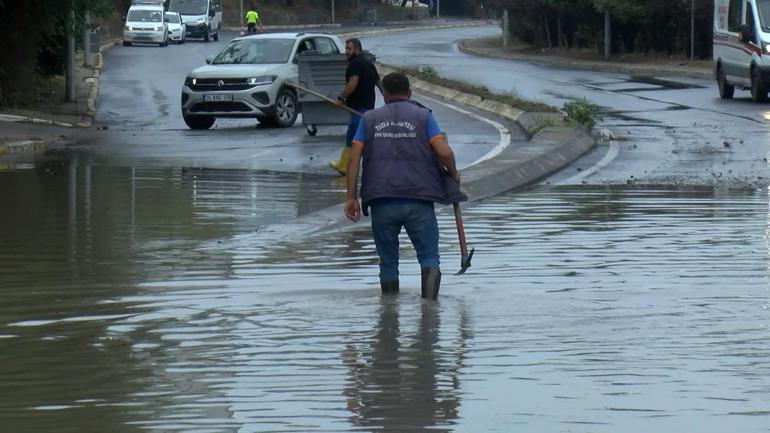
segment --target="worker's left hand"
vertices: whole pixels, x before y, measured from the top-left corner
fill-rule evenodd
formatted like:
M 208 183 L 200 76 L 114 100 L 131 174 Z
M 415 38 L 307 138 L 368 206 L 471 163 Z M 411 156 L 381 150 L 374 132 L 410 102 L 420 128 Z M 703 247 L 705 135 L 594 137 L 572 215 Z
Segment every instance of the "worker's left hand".
M 347 218 L 354 222 L 358 222 L 360 218 L 361 214 L 361 209 L 358 200 L 347 200 L 344 208 L 344 212 Z
M 338 98 L 334 100 L 334 105 L 339 106 L 337 107 L 342 107 L 344 104 L 344 102 Z

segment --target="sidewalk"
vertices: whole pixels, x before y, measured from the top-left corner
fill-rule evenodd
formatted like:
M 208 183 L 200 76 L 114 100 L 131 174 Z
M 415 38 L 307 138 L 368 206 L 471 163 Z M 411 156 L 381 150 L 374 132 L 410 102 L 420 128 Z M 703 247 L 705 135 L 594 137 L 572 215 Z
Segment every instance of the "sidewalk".
M 574 58 L 552 53 L 536 54 L 528 47 L 519 46 L 506 49 L 502 48 L 502 37 L 462 40 L 459 44 L 460 50 L 468 54 L 527 62 L 573 69 L 621 73 L 632 75 L 655 76 L 668 76 L 673 75 L 709 79 L 713 79 L 713 72 L 710 61 L 680 62 L 669 60 L 658 60 L 625 62 L 616 60 L 606 61 Z
M 63 146 L 68 142 L 68 137 L 77 129 L 91 127 L 96 110 L 96 99 L 98 91 L 98 81 L 102 65 L 101 53 L 94 55 L 92 67 L 84 66 L 81 53 L 76 60 L 76 96 L 73 102 L 64 101 L 64 95 L 53 94 L 50 101 L 42 101 L 37 108 L 17 109 L 9 108 L 0 112 L 0 159 L 26 159 L 43 154 L 52 149 Z

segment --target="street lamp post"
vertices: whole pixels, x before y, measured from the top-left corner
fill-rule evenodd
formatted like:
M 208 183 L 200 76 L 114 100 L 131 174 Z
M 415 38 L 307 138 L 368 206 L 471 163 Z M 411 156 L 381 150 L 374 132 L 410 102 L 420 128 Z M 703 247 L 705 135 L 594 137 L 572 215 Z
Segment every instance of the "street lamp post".
M 691 27 L 690 42 L 691 44 L 690 57 L 693 62 L 695 58 L 695 0 L 691 0 Z

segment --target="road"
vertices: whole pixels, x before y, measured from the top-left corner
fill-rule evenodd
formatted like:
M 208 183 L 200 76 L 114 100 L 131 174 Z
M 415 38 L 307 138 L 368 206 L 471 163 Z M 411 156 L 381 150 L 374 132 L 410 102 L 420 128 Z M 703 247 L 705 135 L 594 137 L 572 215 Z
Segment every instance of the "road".
M 364 45 L 377 54 L 380 61 L 397 65 L 430 66 L 444 76 L 483 85 L 496 92 L 513 94 L 559 107 L 566 101 L 585 99 L 603 108 L 604 120 L 600 126 L 607 128 L 618 137 L 618 155 L 611 165 L 591 176 L 572 181 L 577 183 L 606 184 L 642 183 L 647 184 L 753 187 L 767 184 L 770 174 L 767 162 L 770 137 L 770 105 L 751 103 L 748 92 L 737 92 L 735 101 L 720 101 L 713 81 L 683 77 L 632 77 L 622 74 L 567 70 L 521 62 L 477 57 L 458 52 L 457 45 L 458 40 L 499 35 L 499 27 L 486 27 L 390 35 L 364 39 Z M 581 170 L 589 168 L 609 151 L 608 145 L 574 165 L 572 173 L 565 172 L 547 181 L 554 183 L 567 181 Z
M 96 121 L 97 135 L 81 141 L 81 148 L 112 164 L 162 165 L 237 168 L 318 174 L 332 174 L 327 162 L 337 157 L 344 138 L 345 126 L 320 127 L 317 137 L 308 137 L 300 121 L 291 129 L 260 128 L 254 119 L 219 119 L 211 131 L 190 131 L 183 122 L 179 105 L 182 84 L 187 73 L 202 64 L 205 57 L 217 53 L 235 34 L 226 32 L 218 43 L 207 43 L 191 41 L 183 45 L 160 48 L 147 46 L 113 47 L 105 53 Z M 506 125 L 512 132 L 514 142 L 525 139 L 517 126 L 488 114 L 476 113 L 477 119 L 445 105 L 418 97 L 419 101 L 431 107 L 449 135 L 461 166 L 470 164 L 500 144 L 502 137 L 497 127 L 478 118 L 483 117 Z

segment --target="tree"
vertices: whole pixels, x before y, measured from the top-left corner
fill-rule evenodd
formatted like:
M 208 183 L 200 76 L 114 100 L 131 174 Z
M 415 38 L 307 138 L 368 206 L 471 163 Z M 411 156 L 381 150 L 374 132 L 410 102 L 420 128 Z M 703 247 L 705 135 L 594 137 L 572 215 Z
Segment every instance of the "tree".
M 87 12 L 96 17 L 107 15 L 115 8 L 115 1 L 109 0 L 0 0 L 0 28 L 4 28 L 4 36 L 0 40 L 0 105 L 7 105 L 14 102 L 23 86 L 22 82 L 29 83 L 29 78 L 36 76 L 49 76 L 61 73 L 64 67 L 66 30 L 70 25 L 74 26 L 76 31 L 83 31 Z M 72 11 L 76 20 L 72 21 Z

